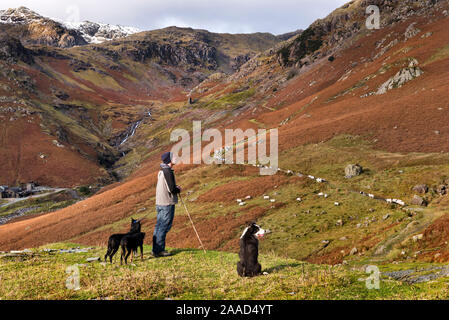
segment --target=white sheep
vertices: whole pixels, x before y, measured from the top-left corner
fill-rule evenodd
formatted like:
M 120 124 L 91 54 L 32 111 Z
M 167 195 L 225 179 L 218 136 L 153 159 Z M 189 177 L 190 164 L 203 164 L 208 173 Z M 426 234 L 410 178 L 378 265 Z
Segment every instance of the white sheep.
M 308 176 L 311 180 L 315 180 L 315 177 L 311 175 L 308 175 Z
M 242 200 L 240 199 L 235 200 L 239 203 L 242 203 Z
M 240 201 L 239 206 L 243 206 L 247 203 L 244 202 L 241 202 Z
M 326 180 L 322 178 L 318 178 L 315 180 L 319 183 L 323 183 L 327 181 Z
M 265 195 L 262 197 L 266 200 L 270 199 L 270 197 L 266 195 Z
M 252 198 L 249 194 L 248 196 L 246 196 L 247 201 L 248 200 Z
M 325 193 L 322 192 L 318 193 L 319 198 L 320 197 L 325 195 L 323 194 Z
M 336 206 L 340 206 L 340 203 L 338 202 L 334 202 L 335 207 Z
M 368 196 L 373 199 L 374 199 L 375 196 L 372 194 L 368 194 Z
M 274 203 L 276 200 L 274 199 L 270 199 L 270 202 Z
M 299 196 L 296 200 L 299 202 L 303 201 L 302 200 Z

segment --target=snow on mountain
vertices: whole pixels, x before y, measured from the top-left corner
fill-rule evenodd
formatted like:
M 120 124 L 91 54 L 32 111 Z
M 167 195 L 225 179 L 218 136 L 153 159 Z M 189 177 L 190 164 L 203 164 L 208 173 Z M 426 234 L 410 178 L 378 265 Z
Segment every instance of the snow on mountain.
M 89 21 L 79 22 L 69 22 L 57 21 L 59 22 L 68 29 L 71 29 L 79 31 L 84 39 L 89 43 L 100 43 L 105 41 L 112 40 L 125 37 L 135 33 L 141 32 L 141 30 L 137 28 L 124 26 L 90 22 Z
M 21 7 L 5 10 L 0 10 L 0 23 L 15 24 L 28 24 L 37 22 L 44 24 L 49 20 L 55 21 L 67 29 L 78 31 L 87 43 L 99 43 L 110 40 L 113 40 L 125 37 L 132 34 L 140 32 L 141 30 L 137 28 L 124 26 L 90 22 L 89 21 L 79 22 L 68 22 L 53 18 L 46 18 L 25 7 Z
M 17 24 L 25 24 L 38 21 L 44 20 L 44 17 L 43 17 L 29 9 L 25 7 L 20 7 L 18 8 L 12 8 L 4 10 L 0 10 L 0 23 Z

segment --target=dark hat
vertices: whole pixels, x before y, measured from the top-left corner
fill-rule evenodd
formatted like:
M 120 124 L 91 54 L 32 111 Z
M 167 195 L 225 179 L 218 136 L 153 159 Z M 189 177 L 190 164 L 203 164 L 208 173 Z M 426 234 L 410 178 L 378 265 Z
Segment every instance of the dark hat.
M 168 164 L 172 161 L 172 153 L 170 152 L 164 152 L 166 153 L 162 154 L 161 159 L 163 163 Z

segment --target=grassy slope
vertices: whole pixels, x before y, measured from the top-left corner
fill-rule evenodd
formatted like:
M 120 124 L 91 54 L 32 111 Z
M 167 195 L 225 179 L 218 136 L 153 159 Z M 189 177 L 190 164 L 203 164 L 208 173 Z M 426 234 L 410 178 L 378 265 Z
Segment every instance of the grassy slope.
M 235 251 L 237 247 L 236 240 L 246 221 L 257 219 L 264 227 L 274 232 L 261 247 L 262 252 L 274 252 L 281 256 L 323 263 L 339 263 L 345 260 L 359 260 L 367 257 L 382 261 L 407 260 L 419 258 L 410 242 L 404 241 L 421 232 L 433 221 L 445 212 L 441 197 L 432 192 L 424 196 L 431 202 L 428 208 L 408 207 L 408 211 L 387 203 L 360 196 L 357 191 L 373 192 L 376 196 L 399 198 L 409 203 L 414 194 L 411 189 L 415 184 L 425 183 L 434 188 L 449 174 L 446 155 L 402 154 L 377 151 L 362 138 L 343 135 L 321 144 L 311 144 L 286 151 L 282 154 L 280 167 L 325 178 L 331 182 L 324 184 L 313 182 L 306 178 L 290 177 L 281 172 L 272 178 L 261 178 L 256 169 L 236 166 L 196 166 L 178 171 L 177 180 L 184 186 L 186 202 L 194 216 L 208 248 Z M 194 247 L 196 243 L 182 207 L 178 207 L 173 231 L 169 235 L 169 244 L 178 247 Z M 129 214 L 136 217 L 147 217 L 144 228 L 151 231 L 154 224 L 154 193 L 144 195 L 145 201 L 132 204 L 127 210 L 131 210 Z M 83 243 L 102 243 L 106 240 L 103 225 L 99 225 L 86 234 L 80 235 Z M 349 180 L 344 178 L 344 165 L 357 161 L 365 167 L 365 174 Z M 114 222 L 114 230 L 127 229 L 128 216 Z M 243 207 L 238 206 L 236 200 L 245 198 L 248 194 L 253 198 Z M 277 200 L 274 205 L 263 198 L 264 193 Z M 356 246 L 359 255 L 351 256 L 349 252 Z M 327 199 L 318 196 L 319 191 L 330 195 Z M 385 251 L 376 254 L 377 249 L 384 244 Z M 213 235 L 207 232 L 211 227 L 218 231 Z M 327 247 L 323 249 L 323 241 L 331 241 Z M 228 228 L 219 226 L 226 220 Z M 301 197 L 303 202 L 297 202 L 296 197 Z M 335 206 L 333 202 L 339 202 L 341 206 Z M 74 237 L 72 241 L 79 241 L 79 237 Z M 404 249 L 408 254 L 402 255 Z
M 365 285 L 366 274 L 362 266 L 333 266 L 315 265 L 278 257 L 272 254 L 262 255 L 260 261 L 268 275 L 252 278 L 239 278 L 236 271 L 237 254 L 209 251 L 205 254 L 197 250 L 175 250 L 175 255 L 169 258 L 157 259 L 148 256 L 151 247 L 144 246 L 145 257 L 143 262 L 137 259 L 130 265 L 121 267 L 117 264 L 85 263 L 88 257 L 103 256 L 105 249 L 97 247 L 87 253 L 64 254 L 33 251 L 34 255 L 29 254 L 21 257 L 0 257 L 0 266 L 2 270 L 0 292 L 0 299 L 429 299 L 443 299 L 447 297 L 447 281 L 441 280 L 426 284 L 408 285 L 382 278 L 379 290 L 368 290 Z M 80 263 L 80 291 L 68 290 L 65 286 L 67 276 L 66 268 Z M 77 245 L 59 243 L 45 248 L 70 248 Z M 385 265 L 380 267 L 381 271 L 394 269 L 398 267 Z

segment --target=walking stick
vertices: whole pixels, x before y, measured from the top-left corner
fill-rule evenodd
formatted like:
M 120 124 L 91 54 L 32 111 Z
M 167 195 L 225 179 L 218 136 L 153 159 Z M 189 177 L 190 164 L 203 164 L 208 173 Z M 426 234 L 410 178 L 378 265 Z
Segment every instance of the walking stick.
M 185 204 L 180 194 L 179 193 L 179 197 L 181 201 L 181 202 L 183 205 L 191 223 L 194 230 L 201 246 L 204 252 L 205 254 L 206 252 L 205 248 L 204 246 L 197 231 L 192 219 L 186 205 Z

